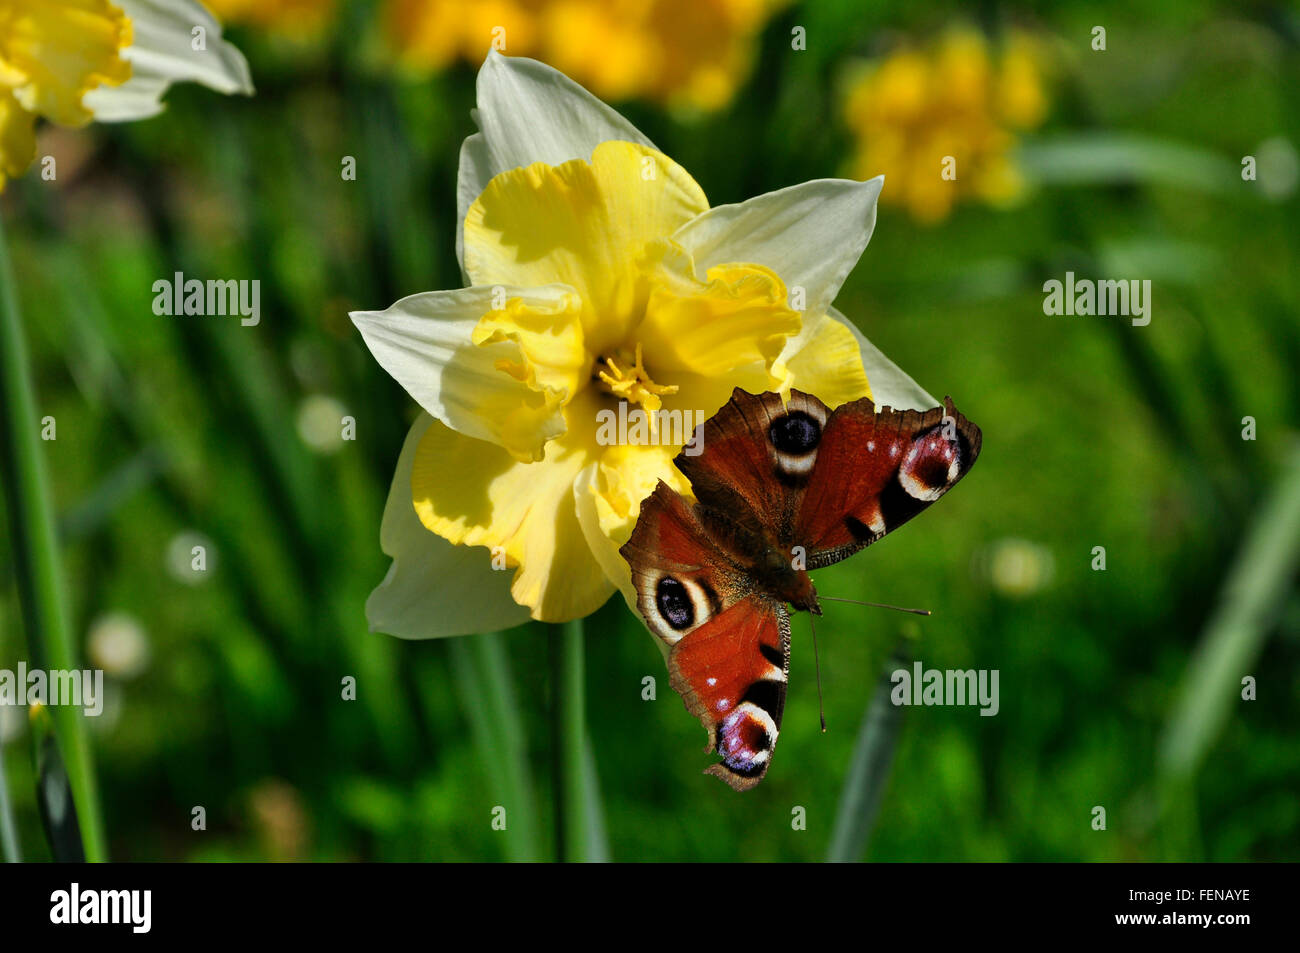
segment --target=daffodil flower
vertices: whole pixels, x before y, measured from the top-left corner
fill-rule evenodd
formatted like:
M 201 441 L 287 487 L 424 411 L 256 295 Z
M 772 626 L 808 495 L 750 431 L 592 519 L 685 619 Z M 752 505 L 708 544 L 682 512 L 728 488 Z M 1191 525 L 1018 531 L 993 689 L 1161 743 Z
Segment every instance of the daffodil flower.
M 126 121 L 150 117 L 163 109 L 161 98 L 173 81 L 194 81 L 224 93 L 253 93 L 247 64 L 237 49 L 221 39 L 220 26 L 195 0 L 0 0 L 0 189 L 8 177 L 20 176 L 35 158 L 35 124 L 38 116 L 64 126 L 78 127 L 93 121 Z
M 558 621 L 587 616 L 617 590 L 632 600 L 628 568 L 617 552 L 631 533 L 642 501 L 660 480 L 690 492 L 671 460 L 689 437 L 661 431 L 647 446 L 598 440 L 601 410 L 685 412 L 707 418 L 725 403 L 736 386 L 755 392 L 800 388 L 834 406 L 866 395 L 896 407 L 928 407 L 937 403 L 857 332 L 831 302 L 871 237 L 882 181 L 816 180 L 731 205 L 710 208 L 697 182 L 622 117 L 561 74 L 536 61 L 490 53 L 478 76 L 478 131 L 462 145 L 459 172 L 457 246 L 467 287 L 412 295 L 381 311 L 352 314 L 370 351 L 423 409 L 402 449 L 383 520 L 381 542 L 393 565 L 366 605 L 372 629 L 414 638 L 497 630 L 531 619 Z

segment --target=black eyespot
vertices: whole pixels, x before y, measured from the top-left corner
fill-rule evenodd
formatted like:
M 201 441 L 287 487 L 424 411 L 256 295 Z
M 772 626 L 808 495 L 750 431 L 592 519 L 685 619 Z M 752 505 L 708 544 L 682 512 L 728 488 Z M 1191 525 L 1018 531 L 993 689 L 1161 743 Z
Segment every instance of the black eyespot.
M 678 580 L 669 576 L 664 576 L 657 585 L 656 602 L 660 613 L 672 628 L 679 630 L 689 627 L 694 621 L 694 606 L 686 587 Z
M 769 431 L 769 437 L 774 447 L 781 453 L 793 455 L 802 455 L 810 452 L 817 446 L 821 435 L 821 427 L 817 420 L 805 412 L 796 410 L 788 413 L 772 421 Z

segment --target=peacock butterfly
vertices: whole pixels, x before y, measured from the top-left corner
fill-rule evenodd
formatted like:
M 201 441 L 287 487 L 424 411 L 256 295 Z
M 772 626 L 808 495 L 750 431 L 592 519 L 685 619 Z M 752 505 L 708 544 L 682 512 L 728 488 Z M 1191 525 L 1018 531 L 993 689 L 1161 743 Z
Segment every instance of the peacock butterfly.
M 951 401 L 925 412 L 879 409 L 867 397 L 830 410 L 814 396 L 792 390 L 787 402 L 778 393 L 750 394 L 737 388 L 728 403 L 701 426 L 699 456 L 678 455 L 674 462 L 692 485 L 694 504 L 661 482 L 643 503 L 633 533 L 620 552 L 631 568 L 638 608 L 651 631 L 667 645 L 671 685 L 708 731 L 708 748 L 723 758 L 706 770 L 739 791 L 754 787 L 766 775 L 778 736 L 785 700 L 790 658 L 790 618 L 786 605 L 820 615 L 819 597 L 807 572 L 842 560 L 899 527 L 949 490 L 973 466 L 981 447 L 981 430 L 957 412 Z

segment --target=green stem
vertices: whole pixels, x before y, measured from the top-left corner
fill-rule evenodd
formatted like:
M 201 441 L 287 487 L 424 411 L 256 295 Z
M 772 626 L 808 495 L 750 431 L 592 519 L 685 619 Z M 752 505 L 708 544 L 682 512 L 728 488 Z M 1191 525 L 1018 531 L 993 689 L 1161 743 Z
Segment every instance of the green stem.
M 587 809 L 585 820 L 587 843 L 586 861 L 596 863 L 607 863 L 611 860 L 593 744 L 589 733 L 585 736 L 584 753 L 584 787 Z
M 520 858 L 532 862 L 540 859 L 537 834 L 536 811 L 533 783 L 528 761 L 527 743 L 513 687 L 513 680 L 502 633 L 491 633 L 473 638 L 473 644 L 486 684 L 486 697 L 493 720 L 499 734 L 504 756 L 502 768 L 515 801 L 516 831 L 520 846 Z
M 39 434 L 40 425 L 12 272 L 0 223 L 0 448 L 0 479 L 4 486 L 13 550 L 13 563 L 28 636 L 28 648 L 33 664 L 38 668 L 71 671 L 78 667 L 67 616 L 63 579 L 52 508 Z M 85 856 L 90 861 L 106 860 L 105 840 L 91 753 L 82 714 L 75 706 L 56 706 L 52 711 L 55 729 L 64 757 L 76 809 L 79 815 Z
M 588 859 L 589 818 L 593 807 L 588 802 L 591 789 L 586 782 L 585 760 L 585 689 L 583 620 L 578 619 L 551 627 L 551 644 L 553 726 L 555 767 L 554 771 L 557 857 L 562 861 L 583 861 Z
M 513 682 L 503 638 L 500 632 L 448 639 L 448 644 L 453 670 L 493 794 L 507 810 L 506 854 L 511 861 L 534 862 L 541 860 L 534 786 L 528 761 L 527 742 L 513 687 Z
M 891 702 L 892 672 L 909 664 L 908 655 L 900 648 L 890 659 L 876 689 L 862 723 L 851 764 L 842 791 L 827 858 L 829 862 L 839 863 L 854 862 L 862 857 L 870 837 L 889 776 L 893 753 L 902 720 L 902 710 Z
M 0 741 L 0 859 L 7 863 L 21 862 L 22 858 L 12 807 L 8 791 L 8 785 L 5 770 L 5 749 L 2 741 Z
M 1247 676 L 1268 676 L 1256 668 L 1267 637 L 1275 629 L 1300 568 L 1300 444 L 1290 450 L 1280 478 L 1252 520 L 1241 549 L 1225 581 L 1218 604 L 1183 675 L 1180 691 L 1160 742 L 1157 761 L 1158 776 L 1172 786 L 1192 781 L 1224 726 L 1234 714 L 1245 710 L 1242 705 L 1243 679 Z

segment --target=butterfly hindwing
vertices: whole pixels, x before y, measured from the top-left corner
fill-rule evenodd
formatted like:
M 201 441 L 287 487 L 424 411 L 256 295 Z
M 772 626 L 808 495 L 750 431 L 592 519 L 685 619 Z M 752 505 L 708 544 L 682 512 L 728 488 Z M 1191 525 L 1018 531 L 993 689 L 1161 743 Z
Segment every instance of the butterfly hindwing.
M 758 784 L 766 773 L 776 744 L 785 702 L 789 663 L 790 629 L 789 616 L 784 606 L 762 595 L 754 594 L 742 599 L 688 634 L 675 645 L 668 659 L 672 687 L 682 696 L 688 710 L 700 718 L 710 738 L 706 750 L 716 751 L 723 759 L 705 770 L 742 792 Z

